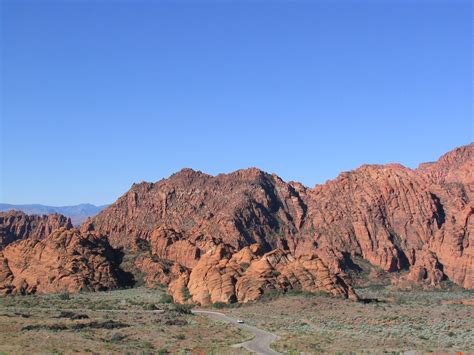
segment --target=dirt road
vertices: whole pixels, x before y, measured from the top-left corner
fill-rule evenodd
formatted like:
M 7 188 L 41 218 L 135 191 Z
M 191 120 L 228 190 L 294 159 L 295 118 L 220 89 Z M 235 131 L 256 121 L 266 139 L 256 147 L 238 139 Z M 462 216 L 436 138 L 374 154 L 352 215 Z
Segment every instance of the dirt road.
M 224 314 L 219 312 L 203 310 L 193 310 L 192 312 L 196 314 L 203 314 L 219 320 L 225 321 L 233 324 L 254 334 L 255 336 L 253 339 L 243 343 L 234 345 L 239 346 L 244 348 L 252 352 L 259 354 L 269 354 L 271 355 L 280 354 L 270 348 L 270 344 L 274 342 L 278 337 L 274 334 L 266 331 L 243 323 L 238 323 L 237 320 L 227 316 Z

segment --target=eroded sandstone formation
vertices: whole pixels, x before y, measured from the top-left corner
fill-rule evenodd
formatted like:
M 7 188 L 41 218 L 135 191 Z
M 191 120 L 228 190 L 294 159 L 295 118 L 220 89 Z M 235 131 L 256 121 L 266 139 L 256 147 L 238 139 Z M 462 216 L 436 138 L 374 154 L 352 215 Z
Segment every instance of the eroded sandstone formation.
M 81 233 L 76 229 L 70 229 L 60 228 L 41 240 L 36 238 L 21 240 L 7 246 L 0 254 L 0 294 L 22 294 L 43 293 L 76 292 L 83 290 L 89 290 L 94 291 L 110 289 L 121 285 L 126 281 L 123 272 L 118 268 L 121 261 L 120 255 L 110 247 L 107 239 L 94 233 Z
M 239 302 L 244 303 L 258 299 L 264 293 L 271 290 L 285 292 L 291 290 L 296 290 L 310 292 L 324 292 L 334 296 L 358 299 L 351 286 L 346 284 L 341 275 L 335 274 L 318 258 L 305 256 L 296 258 L 287 251 L 276 249 L 267 253 L 263 253 L 262 248 L 257 244 L 246 247 L 235 253 L 231 252 L 230 248 L 220 244 L 203 255 L 197 264 L 188 275 L 183 275 L 170 285 L 170 291 L 176 302 L 187 302 L 182 288 L 187 289 L 189 301 L 203 305 L 214 303 L 228 303 Z
M 59 214 L 41 215 L 28 215 L 22 212 L 16 211 L 9 211 L 7 212 L 0 212 L 0 251 L 9 244 L 15 241 L 27 238 L 34 239 L 42 239 L 48 235 L 53 231 L 62 227 L 69 229 L 72 228 L 71 219 Z
M 108 235 L 113 246 L 135 249 L 141 244 L 153 240 L 158 248 L 156 241 L 161 240 L 169 247 L 178 241 L 185 240 L 200 250 L 207 250 L 211 241 L 220 241 L 237 249 L 254 243 L 262 244 L 267 251 L 277 247 L 283 247 L 287 235 L 294 234 L 301 223 L 305 213 L 304 205 L 293 188 L 277 177 L 253 168 L 213 177 L 190 169 L 185 169 L 167 179 L 154 183 L 134 184 L 130 190 L 104 211 L 83 225 L 85 229 L 92 228 Z
M 60 216 L 27 216 L 20 213 L 0 214 L 0 264 L 0 293 L 72 292 L 84 289 L 98 290 L 116 287 L 124 282 L 120 253 L 126 253 L 132 266 L 144 274 L 144 280 L 149 287 L 166 284 L 175 301 L 205 304 L 254 301 L 266 292 L 297 290 L 312 292 L 325 292 L 332 295 L 356 299 L 348 273 L 359 270 L 361 260 L 374 266 L 373 277 L 389 275 L 394 283 L 412 282 L 435 287 L 447 279 L 465 288 L 474 288 L 474 247 L 472 241 L 474 230 L 474 144 L 452 150 L 434 163 L 423 164 L 417 169 L 410 169 L 398 164 L 365 165 L 353 171 L 341 173 L 337 178 L 310 189 L 296 182 L 286 183 L 275 175 L 271 175 L 254 168 L 213 176 L 187 169 L 158 182 L 134 184 L 130 190 L 98 215 L 84 223 L 79 230 L 71 229 L 70 221 Z
M 232 251 L 231 256 L 218 254 L 226 264 L 224 275 L 209 298 L 227 302 L 246 299 L 239 290 L 251 285 L 251 280 L 234 269 L 232 257 L 253 244 L 259 244 L 263 254 L 278 250 L 294 260 L 317 260 L 333 273 L 344 279 L 344 271 L 357 266 L 355 260 L 362 258 L 393 276 L 393 280 L 406 279 L 434 286 L 447 279 L 467 288 L 473 288 L 473 247 L 470 241 L 473 230 L 473 144 L 450 151 L 434 163 L 424 164 L 413 170 L 398 164 L 378 165 L 365 165 L 353 171 L 340 174 L 337 178 L 311 189 L 294 182 L 286 183 L 275 175 L 271 175 L 254 168 L 213 176 L 187 169 L 158 182 L 136 184 L 114 204 L 83 225 L 84 230 L 95 230 L 109 236 L 112 245 L 133 252 L 145 252 L 137 264 L 147 275 L 147 283 L 166 281 L 178 296 L 183 286 L 187 286 L 193 298 L 203 299 L 207 297 L 194 295 L 192 290 L 201 293 L 194 285 L 193 278 L 206 259 L 209 252 L 216 253 L 216 245 Z M 230 287 L 237 274 L 241 284 Z

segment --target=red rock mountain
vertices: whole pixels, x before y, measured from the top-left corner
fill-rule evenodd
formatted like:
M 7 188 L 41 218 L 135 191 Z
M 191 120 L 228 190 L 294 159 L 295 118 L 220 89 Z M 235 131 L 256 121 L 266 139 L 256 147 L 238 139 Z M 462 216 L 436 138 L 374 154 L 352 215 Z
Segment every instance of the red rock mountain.
M 111 248 L 106 238 L 94 233 L 81 233 L 76 229 L 59 228 L 49 235 L 42 239 L 30 238 L 12 243 L 0 252 L 0 295 L 14 294 L 76 292 L 83 290 L 100 291 L 124 285 L 127 275 L 118 268 L 121 261 L 121 255 Z
M 71 219 L 59 214 L 41 215 L 28 215 L 22 212 L 16 211 L 11 211 L 7 212 L 0 212 L 0 251 L 9 244 L 17 240 L 26 238 L 35 239 L 42 239 L 48 235 L 53 231 L 61 227 L 72 228 Z
M 345 271 L 357 265 L 357 260 L 363 259 L 393 275 L 394 282 L 405 279 L 436 286 L 443 280 L 448 279 L 466 288 L 474 288 L 474 248 L 471 240 L 474 229 L 473 209 L 474 177 L 474 144 L 452 150 L 434 163 L 424 164 L 413 170 L 397 164 L 363 166 L 353 171 L 340 174 L 336 179 L 310 189 L 298 183 L 286 183 L 275 175 L 271 175 L 254 168 L 213 176 L 187 169 L 158 182 L 136 184 L 115 203 L 84 224 L 82 230 L 94 230 L 108 236 L 112 246 L 124 248 L 127 252 L 140 254 L 135 264 L 146 273 L 147 282 L 164 282 L 170 284 L 170 291 L 179 299 L 184 288 L 191 299 L 225 301 L 250 299 L 240 293 L 242 280 L 249 280 L 245 275 L 253 264 L 269 258 L 256 254 L 249 262 L 249 269 L 240 270 L 234 261 L 239 253 L 255 244 L 264 253 L 275 253 L 296 260 L 316 260 L 320 270 L 328 270 L 326 277 L 343 289 L 351 289 Z M 276 280 L 257 287 L 257 296 L 266 289 L 288 289 L 302 286 Z M 202 276 L 210 265 L 218 266 L 218 275 L 228 275 L 225 283 Z M 308 273 L 312 266 L 307 265 L 302 273 Z M 173 287 L 179 280 L 180 288 Z M 215 286 L 223 289 L 214 292 Z
M 187 169 L 158 182 L 136 184 L 113 204 L 83 224 L 79 230 L 71 229 L 70 221 L 60 216 L 29 216 L 22 214 L 0 215 L 0 275 L 0 293 L 71 292 L 83 289 L 98 290 L 120 286 L 131 281 L 123 269 L 141 271 L 147 285 L 166 284 L 175 301 L 205 304 L 216 302 L 249 302 L 272 290 L 285 292 L 294 289 L 311 292 L 323 291 L 333 295 L 356 299 L 350 274 L 370 264 L 375 276 L 388 275 L 395 284 L 419 283 L 428 286 L 437 286 L 446 279 L 466 288 L 474 289 L 474 249 L 472 238 L 474 231 L 474 143 L 448 152 L 436 162 L 420 165 L 419 169 L 410 169 L 398 164 L 378 165 L 365 165 L 353 171 L 342 173 L 335 179 L 311 188 L 292 182 L 286 183 L 275 175 L 271 175 L 254 168 L 213 176 Z M 127 255 L 127 263 L 123 262 L 121 251 Z

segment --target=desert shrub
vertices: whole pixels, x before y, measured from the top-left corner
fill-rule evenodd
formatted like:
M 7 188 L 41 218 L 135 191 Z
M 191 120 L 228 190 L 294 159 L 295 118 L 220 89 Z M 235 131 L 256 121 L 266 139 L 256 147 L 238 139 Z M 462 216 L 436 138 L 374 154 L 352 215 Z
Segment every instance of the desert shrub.
M 269 301 L 277 298 L 281 296 L 283 293 L 282 291 L 273 289 L 268 289 L 270 290 L 264 290 L 263 294 L 260 296 L 260 300 L 267 301 Z
M 192 306 L 189 305 L 177 304 L 174 307 L 174 311 L 175 311 L 180 314 L 191 314 L 192 312 L 191 313 Z
M 50 324 L 46 325 L 40 324 L 36 324 L 38 325 L 30 325 L 26 326 L 21 329 L 22 331 L 41 330 L 59 331 L 68 329 L 66 325 L 60 324 Z
M 125 339 L 126 337 L 126 336 L 119 333 L 115 333 L 110 339 L 109 341 L 112 343 L 119 343 Z
M 310 292 L 301 290 L 302 289 L 289 289 L 285 294 L 289 296 L 301 296 L 307 298 L 311 298 L 317 296 L 327 296 L 327 293 L 323 292 L 324 291 L 319 291 L 315 293 Z
M 211 307 L 219 309 L 230 308 L 239 308 L 243 306 L 244 306 L 244 304 L 236 302 L 233 302 L 233 304 L 231 300 L 231 303 L 218 302 L 211 304 Z
M 278 271 L 274 269 L 271 271 L 271 275 L 274 277 L 276 277 L 280 276 L 281 273 Z
M 226 308 L 227 306 L 228 305 L 222 302 L 215 302 L 217 303 L 213 303 L 212 306 L 213 307 L 219 309 Z
M 60 314 L 55 318 L 68 318 L 72 320 L 88 319 L 89 318 L 88 315 L 84 314 L 77 313 L 69 311 L 61 311 Z
M 160 303 L 164 303 L 168 304 L 173 303 L 173 299 L 172 296 L 166 293 L 161 296 L 159 301 Z
M 152 349 L 154 348 L 153 344 L 147 341 L 145 341 L 142 343 L 142 347 L 146 349 Z
M 15 312 L 14 311 L 14 315 L 22 318 L 30 318 L 31 316 L 31 315 L 27 313 Z
M 147 303 L 149 304 L 145 304 L 143 307 L 144 310 L 158 310 L 159 308 L 154 304 L 153 304 Z
M 240 263 L 241 268 L 245 271 L 249 268 L 250 264 L 246 262 L 245 262 L 241 264 Z
M 395 301 L 394 303 L 398 305 L 401 305 L 406 303 L 406 299 L 402 296 L 400 295 L 396 295 L 395 297 Z
M 70 297 L 69 293 L 62 293 L 58 295 L 58 298 L 61 300 L 70 300 Z
M 188 324 L 188 322 L 184 319 L 166 319 L 162 321 L 160 321 L 160 324 L 171 325 L 184 326 Z
M 191 295 L 188 288 L 185 285 L 182 289 L 183 296 L 185 301 L 189 300 L 191 297 Z
M 80 323 L 72 325 L 71 328 L 72 330 L 93 329 L 117 329 L 127 327 L 131 326 L 130 325 L 125 323 L 111 320 L 107 320 L 109 321 L 97 322 L 99 321 L 94 321 L 87 323 Z

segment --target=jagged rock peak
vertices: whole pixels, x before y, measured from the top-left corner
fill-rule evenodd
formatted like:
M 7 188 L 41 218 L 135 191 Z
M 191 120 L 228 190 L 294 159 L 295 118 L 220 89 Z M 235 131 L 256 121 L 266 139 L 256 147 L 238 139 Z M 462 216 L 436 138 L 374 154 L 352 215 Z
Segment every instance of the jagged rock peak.
M 72 228 L 71 219 L 59 214 L 41 215 L 29 215 L 20 211 L 0 212 L 0 251 L 9 244 L 18 240 L 27 238 L 42 239 L 55 230 L 64 227 L 68 229 Z

